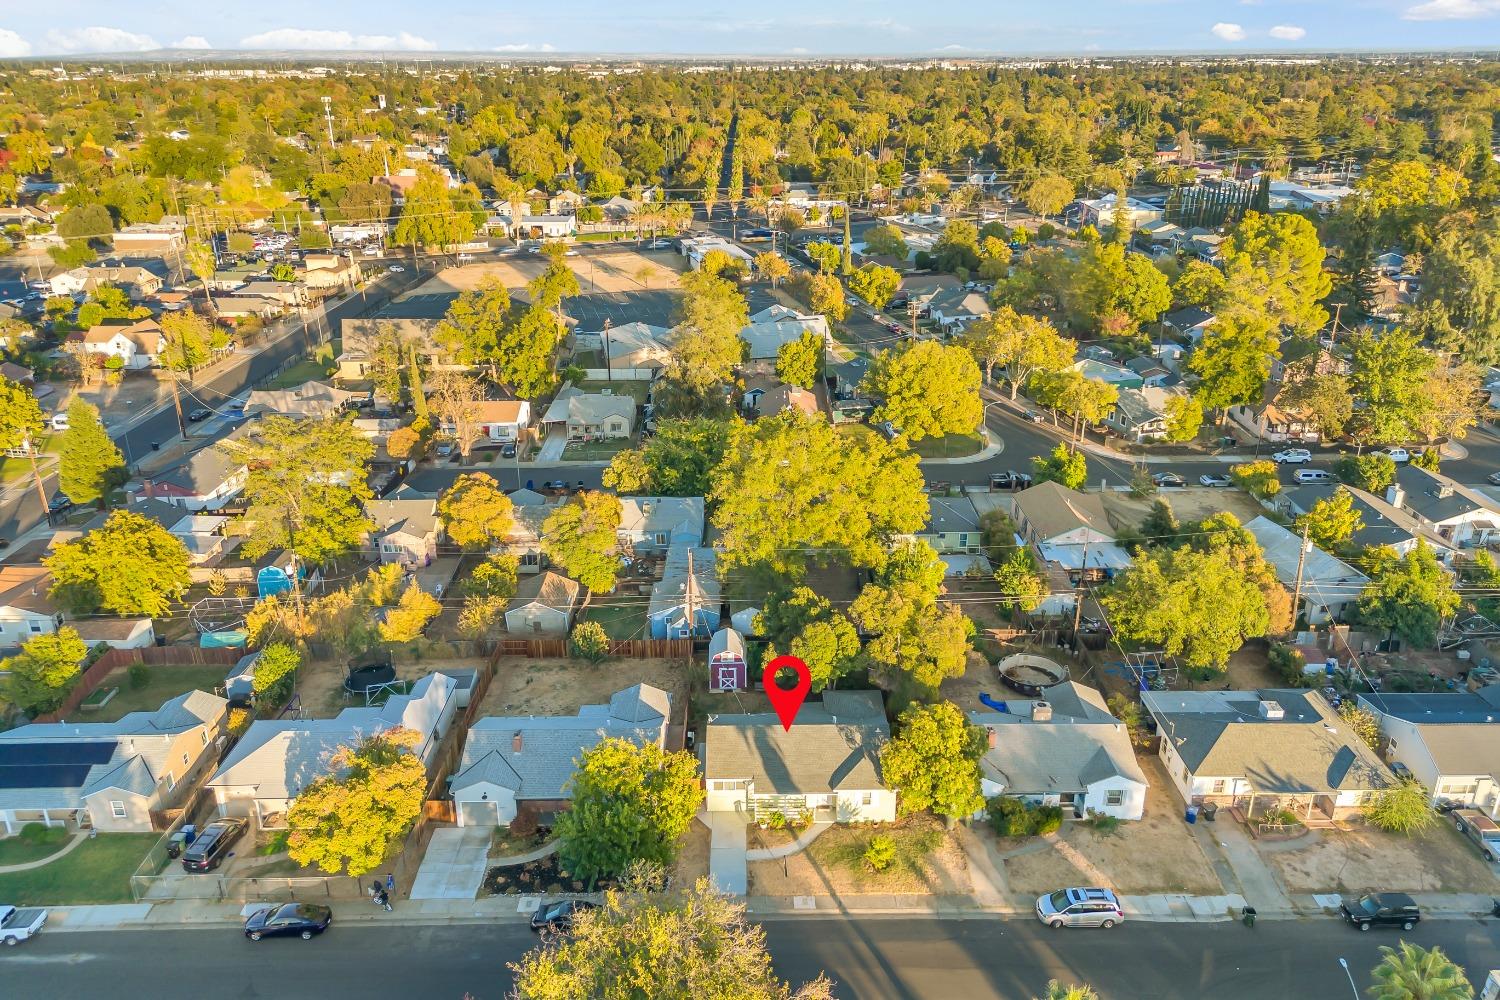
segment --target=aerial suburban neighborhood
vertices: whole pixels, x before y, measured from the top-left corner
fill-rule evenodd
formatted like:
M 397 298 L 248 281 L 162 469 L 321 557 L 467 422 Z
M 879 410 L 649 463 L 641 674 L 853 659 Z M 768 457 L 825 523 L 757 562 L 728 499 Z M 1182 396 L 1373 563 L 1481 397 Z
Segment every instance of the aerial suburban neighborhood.
M 0 14 L 0 946 L 5 997 L 230 995 L 803 1000 L 980 997 L 1056 1000 L 1369 996 L 1382 1000 L 1500 1000 L 1500 9 L 1490 0 L 1180 3 L 908 7 L 620 12 L 588 0 L 498 28 L 471 11 L 365 9 L 309 13 L 272 0 L 264 11 L 160 16 L 89 3 Z

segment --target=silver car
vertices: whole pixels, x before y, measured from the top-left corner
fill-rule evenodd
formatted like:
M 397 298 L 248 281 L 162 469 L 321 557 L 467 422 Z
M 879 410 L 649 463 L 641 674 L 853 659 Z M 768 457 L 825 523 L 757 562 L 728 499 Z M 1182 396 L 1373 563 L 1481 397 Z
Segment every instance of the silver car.
M 1053 928 L 1072 927 L 1092 927 L 1111 928 L 1125 919 L 1118 897 L 1110 889 L 1095 887 L 1063 889 L 1038 897 L 1035 908 L 1039 920 Z

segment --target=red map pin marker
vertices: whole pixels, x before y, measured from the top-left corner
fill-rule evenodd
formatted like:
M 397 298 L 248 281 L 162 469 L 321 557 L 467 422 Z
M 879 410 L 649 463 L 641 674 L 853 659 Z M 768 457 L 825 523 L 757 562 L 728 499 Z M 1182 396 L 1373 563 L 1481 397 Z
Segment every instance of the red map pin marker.
M 780 655 L 765 665 L 763 676 L 763 686 L 784 728 L 789 731 L 811 688 L 810 668 L 800 658 L 790 655 Z M 790 689 L 781 688 L 776 682 L 776 673 L 789 669 L 797 672 L 797 685 Z

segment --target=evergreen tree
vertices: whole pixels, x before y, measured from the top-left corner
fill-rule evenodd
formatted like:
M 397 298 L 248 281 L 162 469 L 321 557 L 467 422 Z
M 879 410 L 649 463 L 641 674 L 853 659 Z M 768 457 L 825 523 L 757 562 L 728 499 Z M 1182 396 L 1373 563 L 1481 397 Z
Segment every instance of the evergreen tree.
M 124 458 L 103 426 L 97 408 L 79 396 L 75 396 L 67 410 L 69 426 L 62 436 L 59 448 L 60 456 L 59 485 L 62 493 L 76 504 L 99 503 L 101 510 L 108 491 L 123 482 L 125 475 Z

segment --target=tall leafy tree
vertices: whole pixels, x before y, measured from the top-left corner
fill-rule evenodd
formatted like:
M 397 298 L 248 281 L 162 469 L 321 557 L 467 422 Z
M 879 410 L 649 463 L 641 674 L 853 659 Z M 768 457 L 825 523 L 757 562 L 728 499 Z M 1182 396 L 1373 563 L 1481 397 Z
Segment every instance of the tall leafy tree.
M 684 293 L 679 303 L 674 338 L 674 357 L 669 376 L 697 387 L 710 387 L 727 380 L 744 355 L 744 347 L 739 335 L 748 323 L 748 308 L 744 297 L 732 283 L 702 271 L 686 273 L 680 283 Z
M 559 857 L 567 871 L 591 882 L 601 876 L 622 874 L 639 861 L 667 866 L 676 856 L 679 842 L 704 799 L 696 759 L 690 753 L 665 751 L 651 742 L 641 745 L 611 736 L 584 752 L 569 783 L 572 807 L 558 817 L 553 829 L 559 840 Z
M 592 593 L 612 591 L 621 566 L 621 559 L 617 551 L 617 537 L 622 515 L 622 507 L 618 497 L 608 493 L 590 491 L 582 493 L 550 514 L 544 522 L 541 534 L 542 549 L 547 556 Z
M 1388 628 L 1414 645 L 1429 647 L 1435 644 L 1439 624 L 1458 610 L 1461 600 L 1454 588 L 1453 580 L 1428 546 L 1419 540 L 1416 547 L 1399 556 L 1388 548 L 1371 549 L 1366 556 L 1366 572 L 1372 581 L 1360 596 L 1357 608 L 1360 621 Z
M 1064 444 L 1057 444 L 1049 456 L 1033 456 L 1032 461 L 1034 478 L 1038 482 L 1054 481 L 1070 489 L 1079 490 L 1084 486 L 1087 480 L 1087 467 L 1085 455 L 1080 451 L 1074 451 Z
M 25 450 L 30 458 L 34 485 L 45 511 L 48 502 L 36 458 L 36 446 L 45 428 L 41 408 L 31 390 L 25 386 L 0 375 L 0 451 Z
M 785 383 L 811 389 L 817 382 L 822 365 L 825 347 L 823 338 L 812 331 L 805 330 L 799 339 L 783 344 L 778 351 L 776 366 L 777 376 Z
M 814 691 L 823 690 L 855 667 L 860 648 L 857 632 L 848 617 L 834 609 L 831 602 L 806 587 L 799 586 L 788 595 L 772 594 L 757 619 L 757 631 L 770 641 L 762 661 L 768 662 L 784 650 L 801 659 L 808 665 Z
M 904 349 L 879 355 L 862 385 L 863 391 L 881 401 L 871 418 L 876 421 L 891 421 L 913 441 L 952 434 L 974 433 L 979 427 L 983 409 L 979 394 L 980 373 L 971 353 L 959 345 L 942 345 L 935 341 L 924 340 L 911 343 Z
M 880 751 L 881 768 L 886 783 L 896 788 L 898 808 L 903 815 L 930 810 L 950 823 L 970 817 L 984 807 L 979 761 L 987 749 L 983 729 L 970 723 L 957 706 L 945 700 L 930 705 L 912 704 L 898 717 L 896 734 Z
M 188 553 L 183 543 L 156 521 L 129 510 L 117 510 L 99 527 L 76 540 L 59 545 L 44 562 L 53 575 L 52 596 L 66 608 L 80 615 L 104 611 L 120 615 L 162 616 L 189 586 Z
M 459 363 L 488 366 L 493 381 L 501 381 L 497 367 L 511 306 L 510 296 L 504 285 L 496 279 L 488 279 L 472 290 L 463 292 L 450 304 L 444 317 L 434 332 L 434 339 Z
M 484 473 L 467 473 L 458 477 L 439 499 L 438 512 L 449 538 L 456 544 L 466 549 L 483 551 L 508 535 L 514 523 L 513 504 L 492 477 Z
M 33 716 L 55 710 L 60 706 L 81 676 L 83 662 L 88 652 L 87 646 L 73 627 L 62 627 L 53 632 L 35 635 L 22 646 L 20 652 L 4 661 L 6 682 L 4 692 L 10 701 Z
M 1001 306 L 986 316 L 980 317 L 966 328 L 963 342 L 973 353 L 989 379 L 996 367 L 1004 368 L 1014 401 L 1020 387 L 1036 375 L 1061 372 L 1072 364 L 1076 353 L 1076 342 L 1063 336 L 1044 318 L 1021 314 L 1009 306 Z
M 1474 992 L 1462 969 L 1438 947 L 1427 949 L 1403 940 L 1396 948 L 1381 946 L 1383 959 L 1372 972 L 1374 983 L 1369 994 L 1376 1000 L 1471 1000 Z
M 306 785 L 287 811 L 288 855 L 301 865 L 315 865 L 324 872 L 358 877 L 374 870 L 384 861 L 391 846 L 409 831 L 421 813 L 427 787 L 426 773 L 421 760 L 412 751 L 421 741 L 423 735 L 409 729 L 395 729 L 372 735 L 352 745 L 340 747 L 331 758 L 329 771 Z
M 1267 318 L 1240 311 L 1232 315 L 1221 315 L 1208 329 L 1198 347 L 1188 358 L 1188 368 L 1200 378 L 1195 394 L 1205 408 L 1222 412 L 1233 406 L 1258 402 L 1262 398 L 1273 360 L 1279 356 L 1279 342 L 1275 330 Z
M 1298 519 L 1297 526 L 1299 530 L 1305 530 L 1309 541 L 1318 548 L 1330 552 L 1338 551 L 1348 544 L 1354 535 L 1364 527 L 1360 511 L 1353 506 L 1353 494 L 1341 487 L 1328 496 L 1315 502 L 1303 517 Z
M 75 396 L 67 409 L 69 427 L 63 433 L 59 449 L 60 458 L 59 485 L 62 493 L 78 505 L 104 500 L 109 490 L 120 484 L 125 479 L 125 465 L 123 456 L 103 426 L 98 409 L 80 396 Z
M 392 241 L 398 245 L 415 246 L 419 245 L 446 250 L 471 240 L 477 227 L 474 215 L 461 209 L 441 172 L 431 167 L 418 167 L 418 178 L 407 193 Z
M 638 448 L 618 453 L 604 473 L 604 486 L 622 493 L 649 493 L 668 496 L 704 496 L 712 486 L 712 474 L 723 458 L 729 443 L 732 426 L 729 421 L 707 418 L 663 419 L 658 425 L 656 433 Z
M 1351 381 L 1356 397 L 1365 404 L 1354 417 L 1356 438 L 1375 443 L 1400 443 L 1410 441 L 1430 399 L 1427 393 L 1430 378 L 1437 366 L 1436 358 L 1421 346 L 1415 333 L 1405 328 L 1395 328 L 1379 334 L 1364 330 L 1350 338 Z
M 1310 337 L 1326 325 L 1330 317 L 1321 304 L 1332 288 L 1332 279 L 1324 268 L 1325 250 L 1311 221 L 1295 213 L 1258 214 L 1250 211 L 1232 231 L 1221 247 L 1228 294 L 1248 309 L 1266 316 L 1273 324 Z

